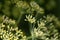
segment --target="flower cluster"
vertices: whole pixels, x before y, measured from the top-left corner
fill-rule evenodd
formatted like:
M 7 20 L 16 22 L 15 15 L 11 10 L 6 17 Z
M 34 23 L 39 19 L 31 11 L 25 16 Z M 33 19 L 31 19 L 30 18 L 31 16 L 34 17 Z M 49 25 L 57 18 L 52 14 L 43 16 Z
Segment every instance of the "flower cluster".
M 24 1 L 19 1 L 16 3 L 18 7 L 26 9 L 30 6 Z
M 44 9 L 38 5 L 35 1 L 31 1 L 28 5 L 28 3 L 24 1 L 19 1 L 16 3 L 17 7 L 21 9 L 22 8 L 23 9 L 27 9 L 25 11 L 28 13 L 33 13 L 35 11 L 38 13 L 43 14 L 44 13 Z
M 59 40 L 59 35 L 60 35 L 58 32 L 58 30 L 55 28 L 55 26 L 53 25 L 53 23 L 50 23 L 49 25 L 47 25 L 49 23 L 44 22 L 41 19 L 40 22 L 37 23 L 38 24 L 38 27 L 37 28 L 34 28 L 34 36 L 36 36 L 38 39 L 42 39 L 42 40 Z M 45 20 L 46 21 L 46 20 Z M 42 22 L 43 22 L 43 23 Z
M 3 40 L 26 40 L 26 35 L 25 37 L 21 29 L 18 29 L 17 25 L 16 24 L 15 20 L 10 19 L 7 17 L 3 16 L 2 19 L 3 17 L 3 21 L 4 22 L 0 23 L 0 38 Z
M 39 6 L 36 2 L 32 1 L 31 3 L 30 1 L 30 4 L 32 8 L 33 11 L 37 11 L 37 13 L 39 13 L 43 14 L 44 13 L 44 9 Z
M 35 17 L 32 17 L 32 15 L 28 15 L 28 17 L 26 14 L 26 18 L 25 21 L 29 21 L 30 23 L 34 23 L 36 21 Z
M 52 21 L 56 21 L 54 20 L 55 18 L 54 14 L 52 17 L 52 15 L 50 16 L 49 14 L 46 18 L 44 15 L 44 19 L 41 18 L 40 20 L 36 21 L 34 21 L 35 20 L 37 19 L 32 18 L 32 16 L 26 16 L 27 22 L 28 20 L 31 24 L 31 22 L 34 23 L 31 21 L 29 20 L 34 19 L 34 20 L 32 21 L 36 22 L 37 24 L 36 25 L 38 26 L 33 28 L 33 25 L 32 27 L 33 29 L 31 35 L 32 36 L 34 37 L 31 39 L 38 40 L 36 39 L 47 40 L 59 40 L 60 35 L 56 27 Z
M 45 16 L 39 19 L 39 18 L 41 15 L 40 14 L 44 14 L 44 9 L 45 9 L 46 12 L 48 10 L 50 12 L 51 8 L 55 6 L 55 3 L 54 0 L 53 1 L 52 0 L 50 0 L 50 2 L 45 2 L 46 0 L 44 1 L 44 0 L 31 0 L 29 2 L 25 0 L 5 0 L 4 3 L 3 3 L 4 5 L 2 5 L 1 9 L 2 9 L 2 13 L 4 13 L 6 16 L 0 17 L 0 19 L 2 19 L 2 20 L 0 20 L 0 39 L 2 39 L 2 40 L 59 40 L 60 39 L 60 35 L 58 31 L 57 28 L 55 28 L 59 26 L 60 27 L 60 21 L 54 15 L 52 16 L 52 15 L 47 15 L 47 17 Z M 20 20 L 22 24 L 25 23 L 23 20 L 25 18 L 25 15 L 26 15 L 26 18 L 25 21 L 28 21 L 29 23 L 28 24 L 30 25 L 27 28 L 29 27 L 30 30 L 29 30 L 30 31 L 29 33 L 31 33 L 29 34 L 27 33 L 28 35 L 30 35 L 30 36 L 27 37 L 26 35 L 24 35 L 23 31 L 21 29 L 19 29 L 20 26 L 18 25 L 17 27 L 17 24 L 20 24 Z M 10 17 L 12 15 L 12 16 L 14 19 L 17 19 L 16 21 L 11 19 L 7 17 L 6 16 L 9 16 Z M 26 24 L 23 25 L 22 28 L 23 28 L 23 26 L 25 26 Z M 40 3 L 42 3 L 40 7 Z M 42 8 L 42 6 L 45 6 Z M 31 15 L 28 15 L 28 14 L 31 14 Z M 42 3 L 44 1 L 44 3 Z M 46 3 L 45 5 L 44 3 Z M 25 30 L 25 29 L 22 29 Z M 11 7 L 13 7 L 11 8 Z M 43 8 L 45 8 L 43 9 Z M 43 4 L 43 5 L 42 4 Z M 27 15 L 26 15 L 27 14 Z M 22 21 L 21 21 L 22 20 Z M 23 22 L 22 21 L 23 21 Z M 16 22 L 17 22 L 17 23 Z M 19 26 L 19 27 L 18 26 Z M 28 29 L 27 30 L 28 30 Z M 31 35 L 30 35 L 31 34 Z

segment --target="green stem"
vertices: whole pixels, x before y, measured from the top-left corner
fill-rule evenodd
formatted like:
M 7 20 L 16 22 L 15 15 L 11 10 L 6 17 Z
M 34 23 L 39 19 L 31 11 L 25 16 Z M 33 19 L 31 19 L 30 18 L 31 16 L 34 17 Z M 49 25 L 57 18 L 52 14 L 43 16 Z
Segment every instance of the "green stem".
M 17 24 L 19 24 L 23 14 L 21 13 L 19 16 L 18 21 L 17 19 Z
M 35 40 L 34 31 L 34 29 L 35 23 L 31 24 L 32 23 L 29 23 L 30 27 L 30 31 L 32 36 L 32 40 Z

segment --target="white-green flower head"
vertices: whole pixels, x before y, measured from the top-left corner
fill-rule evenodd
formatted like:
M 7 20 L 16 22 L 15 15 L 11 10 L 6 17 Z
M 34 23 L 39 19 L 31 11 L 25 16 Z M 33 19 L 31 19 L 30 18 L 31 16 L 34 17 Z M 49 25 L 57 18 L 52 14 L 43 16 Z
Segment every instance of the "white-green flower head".
M 31 1 L 30 4 L 33 10 L 37 11 L 37 13 L 44 14 L 44 9 L 39 6 L 35 1 Z
M 35 8 L 39 9 L 39 5 L 34 1 L 31 1 L 30 4 L 32 8 Z
M 17 6 L 20 8 L 28 8 L 29 7 L 28 3 L 27 3 L 24 1 L 19 1 L 18 3 L 17 1 Z
M 26 14 L 26 18 L 25 21 L 27 21 L 31 23 L 35 23 L 36 20 L 35 17 L 31 16 L 33 15 L 29 15 L 27 16 Z

